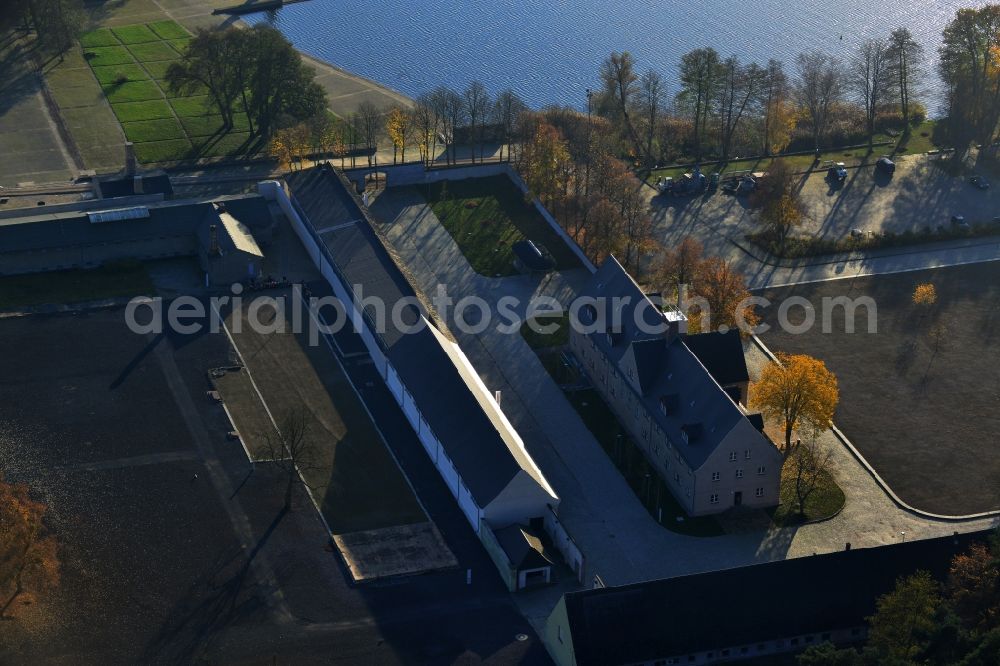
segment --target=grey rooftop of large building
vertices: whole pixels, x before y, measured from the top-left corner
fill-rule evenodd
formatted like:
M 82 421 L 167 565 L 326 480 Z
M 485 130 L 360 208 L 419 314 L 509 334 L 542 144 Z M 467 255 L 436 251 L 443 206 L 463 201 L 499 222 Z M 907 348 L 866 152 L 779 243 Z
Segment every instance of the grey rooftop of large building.
M 639 399 L 692 469 L 698 469 L 740 420 L 747 417 L 685 343 L 684 336 L 678 335 L 668 316 L 642 290 L 614 257 L 610 257 L 590 279 L 581 296 L 595 299 L 600 304 L 592 310 L 589 323 L 601 322 L 588 336 L 602 354 L 618 367 L 627 356 L 634 357 L 641 393 L 637 392 Z M 582 308 L 581 317 L 586 318 L 588 308 Z
M 311 224 L 344 284 L 353 289 L 360 287 L 363 298 L 376 297 L 384 306 L 386 315 L 377 332 L 381 347 L 479 506 L 486 507 L 523 468 L 545 486 L 544 480 L 501 422 L 503 417 L 474 388 L 477 377 L 456 358 L 446 331 L 435 328 L 434 319 L 396 261 L 385 240 L 349 188 L 348 182 L 331 168 L 315 168 L 292 173 L 286 177 L 293 203 Z M 405 303 L 402 327 L 396 326 L 391 315 L 393 307 L 400 302 Z M 431 323 L 416 330 L 406 330 L 421 318 Z M 367 307 L 370 324 L 379 323 L 372 307 Z

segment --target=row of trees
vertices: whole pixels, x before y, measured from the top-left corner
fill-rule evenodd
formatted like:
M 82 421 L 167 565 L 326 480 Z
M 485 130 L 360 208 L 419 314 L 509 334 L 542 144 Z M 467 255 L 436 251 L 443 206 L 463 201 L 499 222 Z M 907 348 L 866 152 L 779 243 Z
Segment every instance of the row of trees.
M 868 618 L 869 630 L 867 645 L 863 648 L 837 649 L 829 643 L 812 647 L 798 658 L 800 666 L 909 666 L 914 664 L 974 666 L 992 666 L 1000 662 L 1000 540 L 995 534 L 988 545 L 973 544 L 968 551 L 953 557 L 946 581 L 939 582 L 924 570 L 900 579 L 893 591 L 878 598 L 874 615 Z
M 279 31 L 266 25 L 258 25 L 251 29 L 200 30 L 191 41 L 180 61 L 171 65 L 166 72 L 166 79 L 173 92 L 188 93 L 204 89 L 223 120 L 226 130 L 234 125 L 234 114 L 241 109 L 249 120 L 251 133 L 267 137 L 280 127 L 326 114 L 326 92 L 314 80 L 314 71 L 303 63 L 300 55 Z
M 948 116 L 947 122 L 949 133 L 956 145 L 966 145 L 971 141 L 989 145 L 996 138 L 1000 112 L 1000 5 L 992 4 L 979 9 L 961 9 L 944 30 L 943 41 L 940 51 L 939 72 L 947 88 Z
M 903 128 L 923 112 L 914 100 L 922 80 L 922 49 L 906 28 L 899 28 L 884 38 L 865 40 L 846 63 L 817 50 L 797 56 L 794 73 L 787 73 L 784 63 L 773 59 L 764 64 L 743 61 L 736 55 L 724 58 L 713 48 L 698 48 L 682 56 L 675 86 L 679 92 L 669 101 L 662 75 L 653 69 L 640 74 L 630 53 L 612 53 L 600 66 L 601 89 L 595 100 L 596 111 L 616 127 L 624 148 L 650 165 L 674 154 L 684 153 L 699 161 L 710 154 L 725 161 L 736 153 L 769 155 L 786 149 L 795 137 L 808 135 L 817 151 L 838 120 L 850 125 L 860 117 L 864 119 L 864 133 L 871 144 L 880 118 L 890 119 Z M 848 126 L 839 132 L 848 135 L 852 130 Z

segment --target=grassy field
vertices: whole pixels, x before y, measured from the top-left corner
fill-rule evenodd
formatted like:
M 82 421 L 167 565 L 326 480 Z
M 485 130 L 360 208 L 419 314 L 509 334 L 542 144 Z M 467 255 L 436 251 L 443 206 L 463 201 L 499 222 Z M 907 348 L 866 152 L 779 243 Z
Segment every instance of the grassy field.
M 163 20 L 144 24 L 101 28 L 84 34 L 80 40 L 85 58 L 128 139 L 134 143 L 137 157 L 143 163 L 173 162 L 208 157 L 246 155 L 260 149 L 259 143 L 249 132 L 249 122 L 244 114 L 237 114 L 234 127 L 224 130 L 221 117 L 201 89 L 182 94 L 171 92 L 164 79 L 168 67 L 179 60 L 190 37 L 185 29 L 174 21 Z
M 798 513 L 798 502 L 795 491 L 794 478 L 787 473 L 785 468 L 782 473 L 779 506 L 770 512 L 772 521 L 779 527 L 799 525 L 805 522 L 821 520 L 831 517 L 843 508 L 845 501 L 845 496 L 842 490 L 831 475 L 827 474 L 821 479 L 816 488 L 807 499 L 802 514 Z
M 0 311 L 46 304 L 66 304 L 112 298 L 151 294 L 156 291 L 144 265 L 132 262 L 88 270 L 71 270 L 0 277 Z
M 324 345 L 308 345 L 307 334 L 254 332 L 251 327 L 245 310 L 227 318 L 231 325 L 234 316 L 242 317 L 242 332 L 234 335 L 238 347 L 257 385 L 279 425 L 289 412 L 301 408 L 306 409 L 308 423 L 306 437 L 314 451 L 312 463 L 303 474 L 333 533 L 340 534 L 424 522 L 427 518 L 402 473 L 387 449 L 329 348 Z M 260 433 L 253 429 L 274 427 L 259 418 L 240 416 L 260 409 L 259 401 L 246 390 L 229 393 L 237 427 L 253 450 L 258 451 L 270 432 Z M 258 319 L 265 321 L 274 316 L 274 309 L 265 305 Z
M 512 244 L 520 240 L 529 239 L 544 244 L 555 260 L 559 270 L 580 267 L 579 261 L 569 248 L 551 228 L 534 207 L 528 204 L 519 190 L 505 175 L 443 182 L 429 185 L 423 192 L 434 212 L 452 236 L 475 271 L 485 276 L 503 276 L 516 274 Z
M 1000 425 L 996 407 L 1000 397 L 1000 263 L 996 262 L 836 281 L 764 291 L 762 295 L 776 305 L 766 309 L 764 321 L 774 327 L 761 338 L 774 351 L 809 354 L 823 360 L 839 379 L 841 400 L 834 421 L 899 497 L 916 508 L 941 514 L 959 515 L 1000 509 L 1000 456 L 992 446 Z M 813 306 L 817 323 L 809 332 L 795 335 L 776 327 L 777 304 L 789 296 L 804 296 Z M 877 332 L 870 334 L 865 308 L 858 308 L 853 334 L 846 331 L 843 307 L 831 310 L 829 333 L 822 332 L 823 298 L 870 297 L 876 305 Z M 910 299 L 916 284 L 934 283 L 938 302 L 924 313 Z M 802 322 L 803 308 L 792 307 L 787 316 L 793 325 Z

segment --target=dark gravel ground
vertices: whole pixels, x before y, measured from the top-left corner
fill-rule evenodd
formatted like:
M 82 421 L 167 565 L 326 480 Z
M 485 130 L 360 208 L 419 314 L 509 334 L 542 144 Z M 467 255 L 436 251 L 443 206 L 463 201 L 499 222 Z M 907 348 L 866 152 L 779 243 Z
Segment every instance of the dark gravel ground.
M 817 324 L 808 334 L 796 335 L 774 328 L 761 337 L 772 350 L 808 354 L 822 359 L 839 378 L 841 401 L 834 421 L 902 499 L 918 509 L 942 514 L 959 515 L 1000 509 L 1000 454 L 995 445 L 1000 426 L 1000 263 L 985 263 L 923 271 L 835 281 L 770 290 L 762 294 L 775 304 L 767 309 L 765 322 L 775 327 L 779 302 L 787 296 L 800 296 L 809 300 L 815 311 Z M 871 296 L 877 305 L 877 333 L 868 334 L 864 309 L 859 309 L 855 334 L 846 333 L 843 308 L 834 309 L 831 333 L 821 332 L 823 298 Z M 915 285 L 927 282 L 935 285 L 939 301 L 923 315 L 911 301 Z M 798 324 L 805 318 L 801 307 L 793 307 L 788 318 Z
M 232 363 L 232 353 L 223 335 L 139 337 L 124 328 L 121 309 L 80 314 L 0 319 L 0 467 L 11 480 L 26 481 L 49 508 L 49 524 L 61 543 L 62 581 L 58 588 L 18 611 L 18 619 L 0 622 L 0 664 L 263 663 L 547 663 L 545 651 L 512 602 L 489 561 L 399 412 L 379 388 L 373 396 L 373 410 L 407 468 L 428 511 L 461 564 L 454 570 L 354 587 L 330 544 L 317 514 L 301 492 L 291 512 L 282 512 L 282 478 L 265 463 L 251 470 L 240 445 L 224 436 L 230 427 L 221 408 L 205 398 L 207 369 Z M 475 571 L 473 586 L 466 585 L 466 568 Z

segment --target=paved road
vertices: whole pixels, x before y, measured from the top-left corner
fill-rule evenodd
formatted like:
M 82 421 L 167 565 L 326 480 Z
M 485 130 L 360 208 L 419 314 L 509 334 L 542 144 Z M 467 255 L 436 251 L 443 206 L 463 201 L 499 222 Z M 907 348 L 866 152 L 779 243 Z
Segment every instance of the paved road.
M 826 439 L 828 445 L 837 449 L 837 474 L 850 498 L 848 508 L 832 521 L 798 528 L 778 529 L 706 539 L 679 535 L 660 527 L 647 513 L 519 334 L 503 334 L 490 327 L 476 336 L 455 331 L 460 344 L 489 388 L 502 390 L 502 406 L 562 501 L 559 514 L 584 551 L 593 569 L 611 585 L 839 550 L 849 541 L 855 548 L 890 543 L 905 531 L 910 539 L 951 533 L 954 529 L 969 530 L 985 527 L 991 521 L 974 521 L 958 525 L 915 517 L 897 508 L 838 441 Z M 389 189 L 374 202 L 372 210 L 425 291 L 432 293 L 437 284 L 445 284 L 454 298 L 475 294 L 495 305 L 500 296 L 538 294 L 569 297 L 587 276 L 571 272 L 544 278 L 517 277 L 494 279 L 475 274 L 445 229 L 413 189 Z M 753 350 L 747 354 L 756 372 L 764 356 Z

